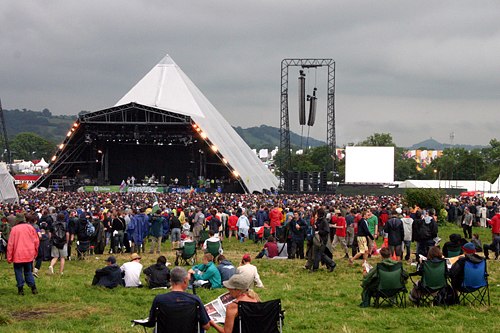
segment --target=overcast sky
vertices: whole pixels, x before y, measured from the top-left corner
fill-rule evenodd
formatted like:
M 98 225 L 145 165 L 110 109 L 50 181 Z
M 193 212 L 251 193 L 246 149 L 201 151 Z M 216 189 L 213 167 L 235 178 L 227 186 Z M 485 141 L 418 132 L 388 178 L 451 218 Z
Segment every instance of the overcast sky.
M 0 1 L 0 98 L 5 109 L 25 108 L 36 110 L 47 108 L 54 114 L 76 114 L 82 110 L 94 111 L 111 107 L 157 63 L 167 52 L 232 125 L 246 127 L 264 124 L 279 127 L 280 115 L 280 63 L 285 58 L 333 58 L 336 63 L 336 123 L 337 143 L 359 142 L 375 132 L 390 132 L 398 146 L 410 145 L 431 137 L 443 143 L 450 143 L 450 133 L 454 133 L 454 143 L 487 145 L 492 138 L 500 138 L 500 1 L 323 1 L 267 0 L 239 1 L 231 0 L 167 1 L 163 0 L 91 1 L 21 1 Z M 317 124 L 309 130 L 313 137 L 326 141 L 326 69 L 306 71 L 309 94 L 316 85 L 319 99 Z M 290 68 L 290 128 L 299 134 L 296 96 L 298 68 Z

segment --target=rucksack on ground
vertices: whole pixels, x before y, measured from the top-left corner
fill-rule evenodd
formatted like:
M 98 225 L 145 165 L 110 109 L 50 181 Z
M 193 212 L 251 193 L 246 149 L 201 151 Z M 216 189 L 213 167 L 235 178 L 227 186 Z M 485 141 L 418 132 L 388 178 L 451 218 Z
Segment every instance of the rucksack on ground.
M 60 249 L 62 249 L 66 243 L 66 230 L 65 223 L 63 222 L 57 222 L 53 224 L 53 226 L 52 241 L 53 245 Z

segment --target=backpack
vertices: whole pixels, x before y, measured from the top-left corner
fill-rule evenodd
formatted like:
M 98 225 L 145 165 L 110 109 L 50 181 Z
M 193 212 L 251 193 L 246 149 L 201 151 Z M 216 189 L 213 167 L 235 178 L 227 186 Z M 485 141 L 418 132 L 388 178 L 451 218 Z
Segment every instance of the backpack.
M 53 226 L 52 241 L 54 246 L 58 248 L 58 249 L 62 249 L 66 243 L 66 228 L 64 222 L 56 222 Z
M 95 233 L 95 228 L 91 221 L 87 221 L 86 230 L 86 235 L 89 237 L 93 237 Z

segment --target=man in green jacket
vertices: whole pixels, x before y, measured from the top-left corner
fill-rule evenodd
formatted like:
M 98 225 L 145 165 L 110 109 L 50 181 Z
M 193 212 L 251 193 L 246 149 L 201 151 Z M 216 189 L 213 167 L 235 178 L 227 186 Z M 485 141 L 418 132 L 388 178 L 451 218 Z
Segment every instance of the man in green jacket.
M 199 286 L 210 289 L 222 288 L 221 277 L 220 273 L 213 261 L 214 259 L 213 255 L 209 253 L 205 253 L 203 257 L 202 264 L 195 265 L 188 271 L 191 275 L 194 280 L 194 286 Z

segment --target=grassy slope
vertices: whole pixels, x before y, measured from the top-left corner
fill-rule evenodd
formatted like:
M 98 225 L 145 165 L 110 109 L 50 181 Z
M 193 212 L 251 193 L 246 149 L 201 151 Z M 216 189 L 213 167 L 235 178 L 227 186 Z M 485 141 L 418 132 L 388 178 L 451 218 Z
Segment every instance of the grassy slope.
M 266 288 L 258 291 L 263 300 L 281 298 L 286 311 L 285 332 L 377 332 L 396 329 L 400 332 L 429 329 L 435 332 L 465 332 L 474 327 L 475 331 L 490 332 L 499 331 L 498 319 L 500 288 L 500 261 L 488 261 L 490 288 L 492 306 L 477 308 L 458 306 L 446 308 L 415 308 L 410 303 L 407 309 L 359 309 L 361 268 L 358 262 L 354 267 L 349 267 L 345 259 L 340 259 L 340 253 L 336 252 L 338 267 L 332 274 L 321 268 L 319 272 L 311 274 L 302 269 L 304 260 L 255 260 Z M 40 293 L 37 297 L 27 293 L 24 297 L 17 296 L 13 269 L 4 261 L 0 263 L 0 332 L 94 332 L 98 331 L 113 332 L 141 332 L 142 328 L 130 328 L 130 320 L 147 316 L 152 299 L 157 294 L 163 292 L 144 289 L 130 289 L 120 288 L 113 290 L 90 287 L 94 269 L 103 266 L 104 254 L 86 261 L 68 261 L 64 277 L 46 274 L 48 263 L 44 262 L 37 283 Z M 226 254 L 233 262 L 238 262 L 244 252 L 256 254 L 260 246 L 249 242 L 241 244 L 234 239 L 225 242 Z M 204 302 L 212 300 L 225 290 L 202 290 L 198 293 Z M 446 240 L 450 233 L 460 231 L 456 226 L 441 228 L 440 236 Z M 155 262 L 155 256 L 146 254 L 142 262 L 146 266 Z M 490 240 L 489 230 L 481 230 L 481 239 Z M 119 263 L 126 261 L 127 256 L 118 256 Z M 171 252 L 167 252 L 169 261 L 173 261 Z M 377 262 L 379 258 L 372 258 L 372 264 Z M 409 272 L 415 268 L 407 265 Z

